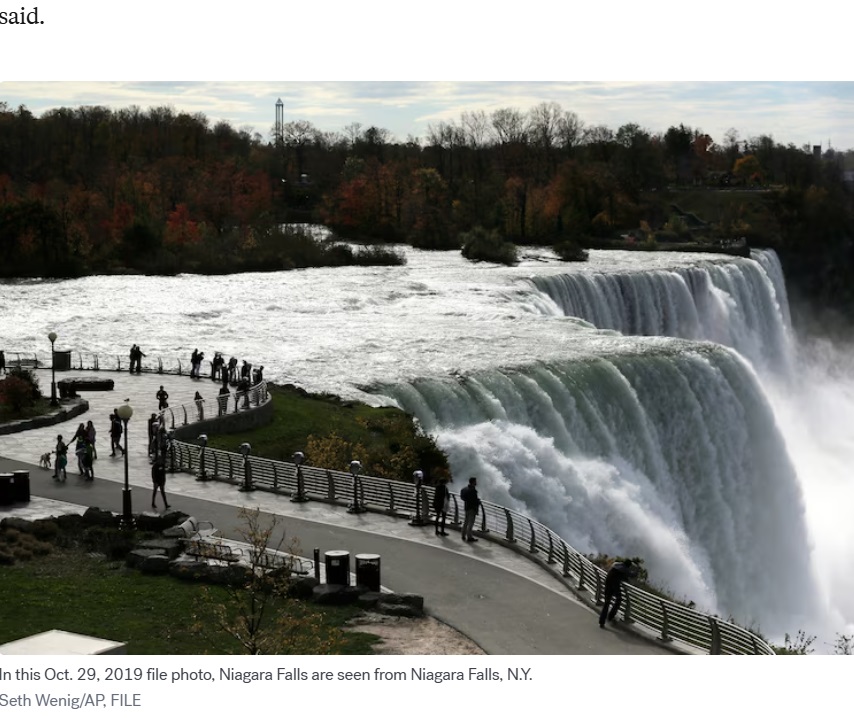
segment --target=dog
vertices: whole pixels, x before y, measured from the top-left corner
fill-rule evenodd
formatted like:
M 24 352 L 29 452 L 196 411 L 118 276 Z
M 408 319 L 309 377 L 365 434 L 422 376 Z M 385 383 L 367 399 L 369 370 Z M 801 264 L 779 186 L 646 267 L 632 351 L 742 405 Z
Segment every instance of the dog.
M 42 454 L 40 458 L 39 463 L 40 467 L 44 469 L 51 469 L 51 452 L 47 452 Z

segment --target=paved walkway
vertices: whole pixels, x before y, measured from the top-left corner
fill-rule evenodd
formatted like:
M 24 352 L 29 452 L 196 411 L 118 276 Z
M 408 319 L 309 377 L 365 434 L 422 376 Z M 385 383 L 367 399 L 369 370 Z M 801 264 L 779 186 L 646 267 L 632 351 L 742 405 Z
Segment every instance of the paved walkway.
M 427 612 L 473 639 L 490 655 L 570 655 L 664 654 L 672 652 L 661 644 L 620 628 L 600 629 L 594 611 L 576 599 L 569 589 L 541 567 L 508 549 L 484 539 L 472 545 L 461 541 L 457 531 L 439 539 L 431 527 L 411 527 L 406 521 L 372 513 L 351 515 L 343 508 L 318 502 L 292 503 L 289 498 L 260 491 L 244 493 L 222 482 L 197 482 L 191 475 L 167 475 L 167 493 L 171 506 L 213 524 L 228 538 L 239 538 L 239 507 L 245 506 L 283 517 L 282 527 L 288 540 L 297 538 L 303 554 L 310 557 L 315 547 L 322 552 L 338 549 L 380 555 L 382 583 L 395 591 L 423 594 Z M 109 457 L 108 414 L 127 398 L 134 409 L 128 432 L 128 465 L 135 512 L 151 511 L 151 486 L 147 447 L 147 419 L 157 406 L 155 394 L 161 383 L 169 393 L 171 408 L 191 401 L 197 388 L 208 401 L 217 396 L 218 383 L 168 375 L 138 375 L 70 371 L 62 375 L 112 378 L 117 383 L 114 392 L 88 392 L 89 412 L 66 423 L 0 437 L 0 472 L 29 469 L 33 499 L 29 506 L 0 507 L 0 516 L 48 515 L 88 505 L 121 512 L 124 461 L 121 456 Z M 69 479 L 63 483 L 52 480 L 50 471 L 37 468 L 38 457 L 53 448 L 57 433 L 69 438 L 79 422 L 91 418 L 97 426 L 99 455 L 94 482 L 84 482 L 76 472 L 76 461 L 69 462 Z M 42 388 L 51 386 L 49 372 L 39 372 Z

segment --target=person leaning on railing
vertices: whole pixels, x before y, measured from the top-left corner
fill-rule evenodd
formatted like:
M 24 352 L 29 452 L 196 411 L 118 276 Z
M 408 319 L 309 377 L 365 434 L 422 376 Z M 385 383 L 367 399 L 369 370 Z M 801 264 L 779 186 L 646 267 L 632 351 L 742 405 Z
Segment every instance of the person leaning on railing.
M 604 628 L 606 619 L 612 622 L 616 617 L 622 602 L 622 585 L 625 580 L 636 577 L 639 571 L 630 558 L 623 561 L 615 563 L 607 573 L 605 581 L 604 603 L 600 614 L 599 621 L 600 628 Z M 612 600 L 614 600 L 613 607 L 609 608 Z

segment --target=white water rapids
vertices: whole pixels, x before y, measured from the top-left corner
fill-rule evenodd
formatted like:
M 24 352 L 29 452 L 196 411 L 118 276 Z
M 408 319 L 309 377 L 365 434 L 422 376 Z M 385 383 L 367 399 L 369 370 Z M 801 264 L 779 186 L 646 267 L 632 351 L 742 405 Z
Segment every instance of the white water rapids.
M 139 343 L 148 356 L 184 357 L 197 347 L 210 358 L 216 350 L 264 365 L 266 378 L 376 403 L 394 402 L 413 413 L 450 456 L 457 491 L 469 475 L 478 475 L 483 497 L 523 510 L 555 529 L 580 551 L 642 556 L 654 582 L 707 609 L 760 630 L 773 641 L 802 628 L 832 640 L 834 632 L 854 632 L 854 579 L 844 567 L 854 552 L 854 528 L 846 513 L 854 495 L 848 468 L 854 461 L 854 367 L 833 344 L 803 348 L 792 335 L 783 278 L 775 254 L 761 253 L 751 260 L 690 254 L 593 252 L 589 263 L 567 266 L 546 252 L 530 252 L 517 268 L 468 264 L 455 253 L 429 253 L 406 249 L 407 267 L 323 269 L 216 277 L 97 277 L 60 281 L 27 280 L 0 284 L 0 349 L 49 353 L 48 331 L 58 332 L 57 348 L 126 358 L 130 344 Z

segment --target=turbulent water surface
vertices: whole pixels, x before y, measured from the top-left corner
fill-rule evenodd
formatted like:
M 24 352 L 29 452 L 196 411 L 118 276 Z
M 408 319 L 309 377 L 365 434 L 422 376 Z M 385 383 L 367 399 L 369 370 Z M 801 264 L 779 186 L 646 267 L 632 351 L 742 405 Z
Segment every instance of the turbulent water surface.
M 47 332 L 58 332 L 57 348 L 122 358 L 135 342 L 150 356 L 187 359 L 193 347 L 263 364 L 267 378 L 377 403 L 394 403 L 413 413 L 449 454 L 458 485 L 469 475 L 479 475 L 484 497 L 527 512 L 555 529 L 580 551 L 643 556 L 654 580 L 705 608 L 735 618 L 773 638 L 803 628 L 828 635 L 854 628 L 854 577 L 844 566 L 854 553 L 854 533 L 846 512 L 854 493 L 846 470 L 854 458 L 850 428 L 854 413 L 854 370 L 832 344 L 800 348 L 791 331 L 783 274 L 774 253 L 756 253 L 752 259 L 659 253 L 593 252 L 589 264 L 565 265 L 546 252 L 531 252 L 517 268 L 468 264 L 455 253 L 425 253 L 406 248 L 407 267 L 324 269 L 221 277 L 95 277 L 63 281 L 22 281 L 0 285 L 0 348 L 47 353 Z

